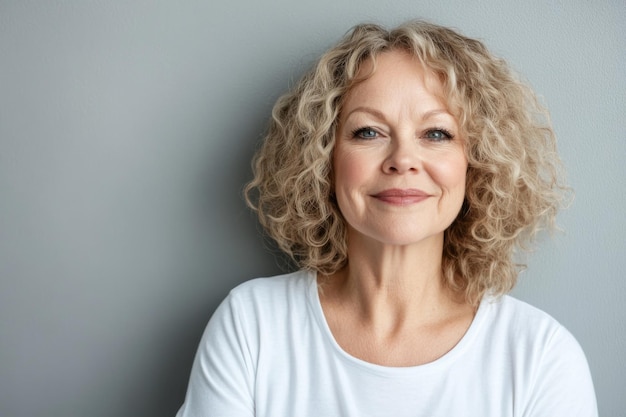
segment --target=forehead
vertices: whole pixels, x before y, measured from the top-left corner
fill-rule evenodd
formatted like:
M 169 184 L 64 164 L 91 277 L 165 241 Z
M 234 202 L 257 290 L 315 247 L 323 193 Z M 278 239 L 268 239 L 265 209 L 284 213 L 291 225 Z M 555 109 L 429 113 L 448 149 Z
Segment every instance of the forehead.
M 417 58 L 404 51 L 398 50 L 393 50 L 378 54 L 374 59 L 370 58 L 363 62 L 357 74 L 356 82 L 348 91 L 344 99 L 344 109 L 366 104 L 373 104 L 391 107 L 401 107 L 410 104 L 420 107 L 436 106 L 440 108 L 448 109 L 447 101 L 444 92 L 443 84 L 435 72 L 428 68 Z

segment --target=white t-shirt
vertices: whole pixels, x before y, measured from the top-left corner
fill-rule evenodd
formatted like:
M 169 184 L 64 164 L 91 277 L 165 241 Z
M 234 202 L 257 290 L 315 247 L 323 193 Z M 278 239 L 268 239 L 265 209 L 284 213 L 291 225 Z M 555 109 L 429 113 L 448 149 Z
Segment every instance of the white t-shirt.
M 214 313 L 204 334 L 194 362 L 185 402 L 177 417 L 308 417 L 340 416 L 431 417 L 471 416 L 484 417 L 554 417 L 597 416 L 596 400 L 588 365 L 580 346 L 569 332 L 546 313 L 508 296 L 483 299 L 468 331 L 453 349 L 433 362 L 415 367 L 388 367 L 372 364 L 349 355 L 335 341 L 325 319 L 319 300 L 315 272 L 301 271 L 291 274 L 249 281 L 235 288 Z

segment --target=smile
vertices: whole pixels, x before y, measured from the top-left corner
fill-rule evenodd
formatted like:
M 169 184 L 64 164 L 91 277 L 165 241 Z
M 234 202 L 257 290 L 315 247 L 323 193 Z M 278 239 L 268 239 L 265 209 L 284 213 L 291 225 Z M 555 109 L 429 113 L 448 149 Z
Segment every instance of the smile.
M 431 196 L 429 194 L 418 189 L 388 189 L 371 196 L 388 204 L 401 205 L 406 205 L 418 203 L 425 200 Z

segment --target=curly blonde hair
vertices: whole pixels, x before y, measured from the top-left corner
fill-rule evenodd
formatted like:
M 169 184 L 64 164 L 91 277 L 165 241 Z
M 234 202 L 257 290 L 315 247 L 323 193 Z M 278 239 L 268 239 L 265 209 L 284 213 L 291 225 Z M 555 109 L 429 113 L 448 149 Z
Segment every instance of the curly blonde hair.
M 421 21 L 411 21 L 389 31 L 376 24 L 362 24 L 355 27 L 334 47 L 325 53 L 314 68 L 275 104 L 267 134 L 253 161 L 254 178 L 245 188 L 246 201 L 258 214 L 261 224 L 282 250 L 301 267 L 330 275 L 347 264 L 346 230 L 345 221 L 333 197 L 332 160 L 336 126 L 343 98 L 353 85 L 366 77 L 358 73 L 364 61 L 371 59 L 374 72 L 377 55 L 386 51 L 403 50 L 418 58 L 425 67 L 437 75 L 442 82 L 448 103 L 457 118 L 466 143 L 468 165 L 465 202 L 458 216 L 445 232 L 442 271 L 446 284 L 475 304 L 488 292 L 498 295 L 513 289 L 522 265 L 516 264 L 514 255 L 518 249 L 529 249 L 539 229 L 554 229 L 554 220 L 565 190 L 553 132 L 547 112 L 539 103 L 533 91 L 512 72 L 505 61 L 492 55 L 480 41 L 466 37 L 448 28 Z

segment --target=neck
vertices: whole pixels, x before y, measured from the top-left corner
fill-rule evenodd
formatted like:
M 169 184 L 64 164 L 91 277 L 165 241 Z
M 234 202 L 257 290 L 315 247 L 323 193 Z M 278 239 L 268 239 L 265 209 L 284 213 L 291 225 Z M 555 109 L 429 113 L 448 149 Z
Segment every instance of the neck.
M 348 307 L 355 308 L 363 320 L 368 321 L 376 327 L 393 328 L 399 323 L 416 322 L 427 323 L 445 312 L 455 300 L 452 293 L 443 283 L 441 266 L 443 242 L 443 235 L 413 245 L 394 246 L 358 239 L 349 240 L 348 265 L 332 277 L 328 284 L 333 287 L 332 293 Z

